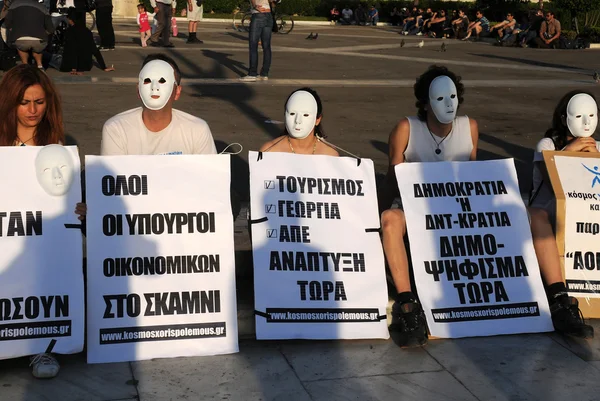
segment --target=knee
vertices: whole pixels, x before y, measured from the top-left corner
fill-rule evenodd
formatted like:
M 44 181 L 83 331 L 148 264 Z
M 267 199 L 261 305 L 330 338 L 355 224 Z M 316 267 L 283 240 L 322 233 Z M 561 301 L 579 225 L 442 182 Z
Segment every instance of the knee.
M 388 233 L 392 233 L 397 234 L 399 231 L 403 236 L 406 231 L 406 223 L 405 216 L 403 211 L 399 209 L 390 209 L 383 212 L 381 219 L 382 230 L 384 234 Z
M 528 210 L 530 221 L 531 226 L 536 226 L 540 224 L 545 224 L 549 223 L 549 216 L 548 212 L 543 209 L 531 207 L 529 207 Z

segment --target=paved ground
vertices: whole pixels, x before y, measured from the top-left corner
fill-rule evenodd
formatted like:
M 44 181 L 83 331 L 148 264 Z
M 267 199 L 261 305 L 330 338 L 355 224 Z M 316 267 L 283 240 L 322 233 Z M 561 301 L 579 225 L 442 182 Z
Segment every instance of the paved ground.
M 292 34 L 273 37 L 274 55 L 270 82 L 241 85 L 235 79 L 247 73 L 247 37 L 222 24 L 202 24 L 198 34 L 206 43 L 201 46 L 186 46 L 181 39 L 174 39 L 176 49 L 162 50 L 175 58 L 183 71 L 185 88 L 177 107 L 207 120 L 221 149 L 234 141 L 243 145 L 244 151 L 234 158 L 234 184 L 244 199 L 248 197 L 247 153 L 283 131 L 283 126 L 267 120 L 283 121 L 284 101 L 291 91 L 306 84 L 316 88 L 324 101 L 324 125 L 331 141 L 353 153 L 373 159 L 378 173 L 385 173 L 387 162 L 387 135 L 400 117 L 415 114 L 412 86 L 416 77 L 432 64 L 445 64 L 464 78 L 467 88 L 463 112 L 480 121 L 480 159 L 514 157 L 524 194 L 530 186 L 532 148 L 549 126 L 554 106 L 566 91 L 582 87 L 600 96 L 600 88 L 591 78 L 594 69 L 600 70 L 600 51 L 554 51 L 497 48 L 484 44 L 448 42 L 448 52 L 440 52 L 441 41 L 426 40 L 422 49 L 416 46 L 420 39 L 407 37 L 403 48 L 400 35 L 393 28 L 339 27 L 297 27 Z M 63 368 L 58 378 L 50 381 L 32 380 L 25 360 L 0 362 L 0 400 L 202 400 L 206 399 L 241 400 L 562 400 L 600 400 L 600 340 L 587 342 L 571 340 L 552 334 L 433 341 L 424 349 L 400 350 L 390 341 L 286 342 L 241 341 L 241 353 L 229 356 L 185 358 L 126 364 L 86 365 L 83 355 L 61 358 Z M 141 60 L 153 50 L 138 47 L 136 26 L 129 20 L 116 25 L 118 50 L 104 54 L 108 64 L 114 64 L 117 72 L 105 73 L 97 69 L 83 77 L 71 77 L 52 70 L 48 73 L 58 82 L 64 105 L 66 126 L 71 142 L 79 144 L 82 154 L 99 154 L 101 126 L 110 116 L 138 105 L 135 85 Z M 251 283 L 247 234 L 243 217 L 236 222 L 236 240 L 240 313 L 240 332 L 251 333 Z M 303 40 L 311 30 L 320 32 L 318 41 Z

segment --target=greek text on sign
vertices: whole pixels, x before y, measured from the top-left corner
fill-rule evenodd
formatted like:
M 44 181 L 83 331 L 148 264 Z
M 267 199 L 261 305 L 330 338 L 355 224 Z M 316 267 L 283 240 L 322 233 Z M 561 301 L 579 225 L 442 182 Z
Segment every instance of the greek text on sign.
M 410 239 L 411 255 L 417 290 L 424 308 L 431 334 L 438 337 L 461 337 L 548 331 L 553 330 L 548 307 L 531 238 L 526 211 L 519 192 L 516 174 L 512 159 L 495 161 L 475 162 L 404 163 L 395 167 Z
M 51 352 L 67 354 L 81 352 L 84 342 L 84 294 L 82 266 L 83 259 L 81 226 L 73 211 L 77 202 L 81 202 L 80 163 L 77 148 L 52 145 L 45 147 L 0 147 L 0 158 L 11 168 L 0 171 L 0 187 L 12 189 L 4 192 L 0 201 L 0 294 L 0 359 L 12 358 L 41 353 L 47 349 L 52 340 L 57 340 Z
M 255 283 L 256 330 L 258 339 L 287 339 L 388 338 L 385 317 L 387 295 L 382 248 L 378 234 L 379 222 L 372 160 L 322 156 L 307 156 L 282 153 L 250 153 L 252 230 Z
M 157 156 L 139 156 L 87 157 L 88 235 L 88 361 L 93 362 L 129 361 L 165 357 L 209 355 L 237 352 L 237 319 L 235 295 L 235 270 L 233 252 L 233 225 L 229 193 L 230 176 L 228 156 L 182 156 L 177 157 Z

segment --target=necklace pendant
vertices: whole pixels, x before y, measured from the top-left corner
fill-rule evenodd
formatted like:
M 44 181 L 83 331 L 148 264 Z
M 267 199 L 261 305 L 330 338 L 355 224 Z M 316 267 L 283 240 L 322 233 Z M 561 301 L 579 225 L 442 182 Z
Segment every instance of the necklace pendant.
M 437 155 L 441 154 L 441 149 L 437 148 L 435 151 L 435 152 Z

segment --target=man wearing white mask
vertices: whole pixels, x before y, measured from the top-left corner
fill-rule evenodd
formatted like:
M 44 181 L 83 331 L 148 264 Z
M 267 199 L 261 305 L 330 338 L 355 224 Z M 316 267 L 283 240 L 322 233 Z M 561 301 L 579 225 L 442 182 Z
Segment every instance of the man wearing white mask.
M 302 88 L 295 91 L 287 98 L 285 109 L 285 134 L 264 144 L 260 149 L 261 153 L 265 151 L 305 154 L 339 156 L 338 152 L 324 138 L 322 125 L 321 124 L 323 116 L 323 108 L 321 100 L 317 92 L 309 88 Z
M 425 344 L 428 337 L 425 316 L 422 308 L 413 292 L 410 281 L 408 260 L 405 243 L 406 223 L 403 209 L 389 209 L 398 194 L 398 188 L 395 175 L 394 166 L 401 163 L 416 162 L 460 161 L 475 160 L 479 133 L 476 121 L 465 116 L 456 116 L 459 106 L 463 101 L 464 87 L 459 77 L 444 67 L 432 66 L 418 78 L 414 87 L 414 93 L 417 100 L 418 116 L 403 118 L 392 131 L 389 138 L 389 169 L 380 198 L 380 209 L 385 210 L 382 214 L 383 247 L 397 293 L 392 311 L 393 320 L 389 330 L 399 333 L 398 339 L 399 345 L 404 346 L 412 343 Z
M 143 106 L 120 113 L 108 120 L 103 127 L 101 149 L 101 155 L 141 155 L 182 154 L 216 154 L 216 149 L 209 126 L 204 120 L 173 108 L 173 103 L 180 98 L 182 89 L 180 71 L 174 60 L 161 54 L 154 54 L 146 57 L 139 75 L 138 94 Z

